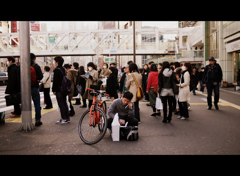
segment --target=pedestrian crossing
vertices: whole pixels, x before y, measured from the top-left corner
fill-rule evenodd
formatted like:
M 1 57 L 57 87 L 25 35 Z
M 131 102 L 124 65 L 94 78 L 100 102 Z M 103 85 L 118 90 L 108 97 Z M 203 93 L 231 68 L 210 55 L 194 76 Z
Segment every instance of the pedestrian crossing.
M 14 106 L 13 105 L 11 106 L 6 106 L 6 102 L 5 97 L 7 94 L 5 94 L 6 86 L 1 86 L 0 89 L 0 112 L 14 110 Z M 44 101 L 44 96 L 43 92 L 40 92 L 40 100 L 42 109 L 44 106 L 45 108 Z M 52 94 L 54 93 L 52 92 L 50 92 L 50 96 L 53 104 L 54 103 L 56 102 L 56 96 Z M 32 108 L 34 108 L 34 105 L 32 100 Z

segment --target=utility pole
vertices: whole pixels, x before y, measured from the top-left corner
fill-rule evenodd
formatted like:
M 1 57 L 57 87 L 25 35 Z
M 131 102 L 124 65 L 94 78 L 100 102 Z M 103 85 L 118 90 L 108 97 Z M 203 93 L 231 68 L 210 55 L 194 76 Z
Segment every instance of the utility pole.
M 136 63 L 136 58 L 135 54 L 136 50 L 135 45 L 135 21 L 133 21 L 133 62 Z
M 21 21 L 19 22 L 20 26 L 19 36 L 20 40 L 20 56 L 21 64 L 20 62 L 21 78 L 21 91 L 22 119 L 22 123 L 19 130 L 21 131 L 24 130 L 26 131 L 34 129 L 34 126 L 32 122 L 31 100 L 31 80 L 30 75 L 31 77 L 30 70 L 30 30 L 29 21 Z

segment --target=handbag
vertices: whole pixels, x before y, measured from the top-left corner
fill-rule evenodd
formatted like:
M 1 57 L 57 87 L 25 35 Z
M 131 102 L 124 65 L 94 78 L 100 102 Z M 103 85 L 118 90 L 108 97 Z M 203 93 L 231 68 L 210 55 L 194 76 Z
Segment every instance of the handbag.
M 140 88 L 133 73 L 131 73 L 134 79 L 137 86 L 137 99 L 140 100 L 142 99 L 144 94 L 143 95 L 143 90 L 141 86 Z
M 6 102 L 6 106 L 10 106 L 16 104 L 21 104 L 21 93 L 14 93 L 16 94 L 12 94 L 5 96 Z
M 153 93 L 157 93 L 159 87 L 157 86 L 158 87 L 151 88 L 151 89 Z
M 156 98 L 155 108 L 158 109 L 163 109 L 163 107 L 162 102 L 159 96 L 159 94 Z

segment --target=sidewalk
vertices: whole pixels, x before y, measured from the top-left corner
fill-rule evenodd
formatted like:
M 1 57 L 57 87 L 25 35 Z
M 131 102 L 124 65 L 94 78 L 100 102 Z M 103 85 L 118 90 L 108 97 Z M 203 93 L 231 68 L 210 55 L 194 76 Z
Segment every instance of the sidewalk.
M 78 123 L 82 114 L 86 109 L 79 108 L 79 106 L 74 106 L 76 115 L 70 118 L 70 124 L 55 124 L 56 121 L 60 119 L 60 115 L 58 111 L 54 110 L 48 112 L 42 115 L 42 119 L 43 125 L 30 132 L 18 132 L 21 123 L 11 122 L 0 125 L 0 155 L 59 155 L 148 155 L 180 155 L 184 154 L 191 155 L 213 155 L 218 154 L 225 155 L 240 154 L 240 145 L 239 141 L 240 131 L 239 125 L 240 121 L 239 115 L 240 109 L 233 107 L 233 103 L 228 105 L 228 100 L 224 98 L 228 96 L 236 97 L 236 95 L 227 92 L 220 98 L 226 101 L 219 105 L 220 111 L 213 109 L 207 111 L 206 96 L 199 93 L 195 96 L 191 95 L 191 108 L 189 112 L 190 118 L 185 121 L 177 119 L 177 115 L 173 115 L 171 123 L 166 124 L 162 123 L 163 116 L 158 116 L 154 117 L 150 116 L 152 112 L 152 108 L 146 105 L 147 102 L 140 102 L 140 112 L 141 124 L 139 124 L 139 140 L 135 141 L 125 141 L 113 142 L 108 130 L 102 140 L 98 143 L 94 145 L 87 145 L 80 140 L 78 133 Z M 240 102 L 235 105 L 240 105 Z M 162 109 L 160 114 L 163 114 Z

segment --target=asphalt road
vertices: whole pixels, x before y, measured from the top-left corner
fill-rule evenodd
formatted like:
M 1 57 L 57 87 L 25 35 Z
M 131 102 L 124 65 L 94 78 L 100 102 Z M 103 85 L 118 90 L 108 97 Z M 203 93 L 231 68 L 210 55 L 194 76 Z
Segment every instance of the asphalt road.
M 80 139 L 78 133 L 78 122 L 81 115 L 85 110 L 74 106 L 76 114 L 71 120 L 70 124 L 60 125 L 54 123 L 61 118 L 59 112 L 55 109 L 46 112 L 42 116 L 43 125 L 30 132 L 19 132 L 20 122 L 12 122 L 6 117 L 6 123 L 0 126 L 0 154 L 3 155 L 49 155 L 47 154 L 56 155 L 240 155 L 240 130 L 239 126 L 240 122 L 240 94 L 223 91 L 220 91 L 220 97 L 219 110 L 217 111 L 213 106 L 212 110 L 207 110 L 206 99 L 206 95 L 197 92 L 196 96 L 191 95 L 191 107 L 189 111 L 190 119 L 185 121 L 177 119 L 177 115 L 173 115 L 171 123 L 166 124 L 162 123 L 162 116 L 151 117 L 152 109 L 143 102 L 140 103 L 140 112 L 141 124 L 139 124 L 139 139 L 136 141 L 125 141 L 113 142 L 108 131 L 102 140 L 98 143 L 94 145 L 86 145 Z

